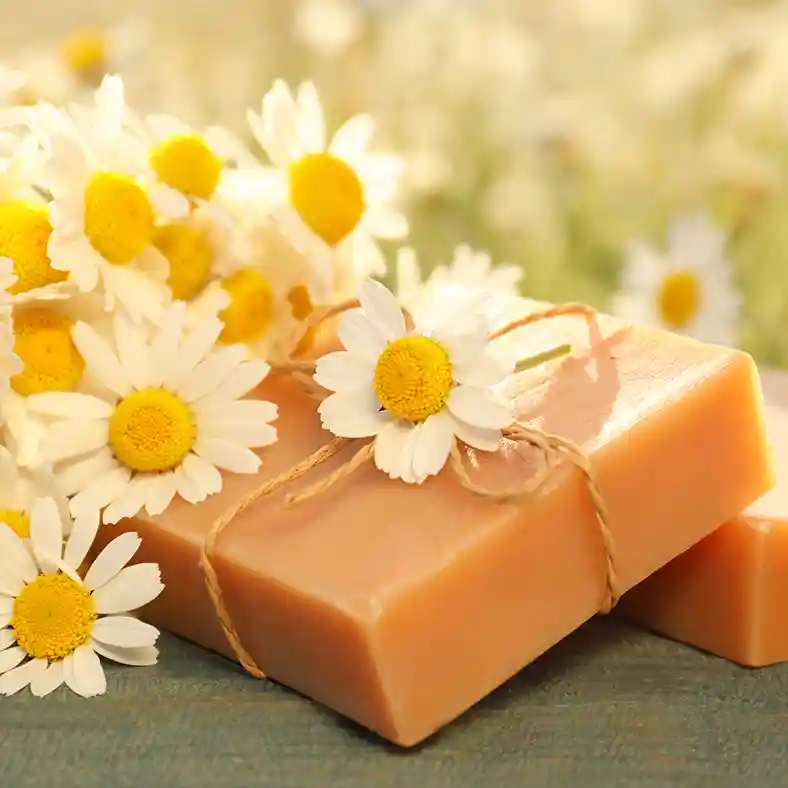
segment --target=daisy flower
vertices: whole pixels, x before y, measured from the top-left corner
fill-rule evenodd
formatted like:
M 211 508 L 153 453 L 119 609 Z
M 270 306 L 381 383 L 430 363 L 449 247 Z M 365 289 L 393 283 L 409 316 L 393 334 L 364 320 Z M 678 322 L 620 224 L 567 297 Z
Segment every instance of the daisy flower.
M 636 323 L 660 327 L 705 341 L 730 346 L 737 343 L 739 313 L 741 305 L 741 296 L 734 283 L 732 267 L 725 251 L 726 236 L 702 213 L 679 218 L 670 226 L 667 249 L 662 251 L 641 242 L 632 243 L 621 281 L 621 288 L 613 303 L 613 310 L 617 315 Z
M 56 501 L 65 525 L 70 527 L 70 520 L 68 516 L 68 501 L 59 493 L 54 476 L 49 468 L 41 468 L 31 471 L 20 467 L 11 452 L 5 446 L 0 446 L 0 523 L 7 524 L 22 540 L 30 537 L 30 516 L 35 499 L 49 497 Z
M 385 261 L 374 238 L 401 238 L 408 232 L 407 221 L 389 206 L 395 194 L 402 163 L 398 157 L 367 152 L 367 147 L 373 132 L 373 124 L 370 116 L 362 115 L 351 118 L 338 130 L 328 145 L 322 106 L 312 83 L 302 83 L 295 98 L 285 83 L 278 80 L 264 98 L 260 115 L 249 110 L 248 119 L 253 133 L 274 166 L 266 172 L 270 198 L 278 208 L 277 217 L 298 246 L 317 256 L 328 277 L 333 268 L 334 253 L 349 254 L 358 277 L 385 273 Z
M 95 329 L 106 330 L 110 317 L 103 309 L 103 300 L 92 294 L 80 294 L 70 297 L 63 293 L 46 293 L 43 288 L 41 298 L 34 300 L 29 292 L 12 296 L 13 310 L 11 321 L 13 352 L 21 363 L 10 377 L 10 388 L 0 407 L 3 419 L 5 440 L 14 444 L 18 462 L 25 467 L 34 467 L 40 460 L 38 451 L 40 442 L 48 427 L 46 418 L 28 408 L 29 397 L 35 394 L 77 391 L 92 393 L 98 388 L 84 376 L 85 363 L 71 336 L 72 327 L 81 320 L 89 322 Z
M 219 275 L 191 304 L 190 319 L 199 322 L 208 314 L 217 314 L 225 325 L 218 341 L 223 344 L 243 344 L 250 356 L 279 361 L 290 356 L 300 335 L 303 320 L 310 315 L 314 307 L 312 293 L 319 289 L 310 261 L 299 251 L 268 217 L 261 217 L 256 221 L 243 223 L 237 228 L 244 241 L 233 255 L 227 255 L 216 265 Z
M 52 498 L 38 498 L 30 510 L 30 551 L 14 530 L 0 523 L 0 552 L 3 556 L 0 572 L 0 694 L 11 695 L 29 686 L 32 694 L 41 698 L 64 684 L 80 696 L 91 697 L 106 693 L 106 678 L 98 655 L 127 665 L 151 665 L 157 662 L 157 629 L 127 614 L 156 598 L 163 591 L 158 564 L 146 563 L 127 566 L 142 542 L 136 533 L 124 533 L 106 546 L 85 573 L 81 571 L 99 526 L 97 517 L 82 517 L 65 527 L 58 506 Z
M 450 264 L 436 266 L 428 277 L 424 279 L 415 249 L 405 247 L 398 250 L 396 261 L 396 290 L 398 299 L 418 323 L 442 309 L 455 308 L 460 299 L 475 298 L 483 292 L 489 296 L 487 311 L 491 317 L 498 314 L 506 304 L 518 298 L 518 284 L 524 274 L 518 266 L 506 264 L 494 265 L 488 252 L 472 250 L 467 244 L 456 247 Z
M 363 285 L 358 296 L 362 308 L 343 314 L 338 333 L 345 350 L 326 355 L 318 360 L 314 379 L 331 393 L 318 408 L 323 426 L 336 436 L 352 438 L 375 437 L 374 459 L 378 468 L 393 478 L 417 484 L 440 472 L 448 459 L 455 437 L 475 448 L 485 451 L 497 451 L 501 440 L 501 430 L 513 422 L 513 405 L 491 388 L 502 382 L 511 371 L 489 352 L 486 323 L 480 317 L 473 328 L 466 319 L 462 332 L 455 330 L 457 315 L 444 314 L 433 331 L 408 330 L 402 309 L 394 296 L 382 285 L 371 280 Z
M 149 156 L 150 166 L 160 182 L 182 194 L 195 206 L 199 206 L 217 222 L 229 222 L 229 215 L 222 207 L 218 189 L 223 173 L 226 158 L 220 153 L 222 139 L 217 135 L 213 136 L 210 129 L 201 134 L 172 115 L 155 114 L 147 116 L 141 125 L 141 131 L 150 147 Z
M 119 302 L 136 321 L 145 318 L 157 321 L 170 296 L 165 283 L 168 272 L 167 260 L 153 245 L 157 226 L 164 221 L 183 216 L 188 210 L 188 201 L 176 191 L 162 184 L 154 183 L 141 159 L 139 143 L 122 129 L 123 108 L 122 81 L 107 77 L 95 97 L 96 107 L 81 118 L 78 112 L 72 133 L 57 128 L 52 140 L 43 183 L 54 198 L 50 204 L 51 234 L 47 249 L 53 269 L 67 272 L 81 292 L 98 291 L 105 295 L 106 309 L 113 310 Z
M 164 511 L 176 495 L 194 504 L 222 489 L 220 469 L 237 473 L 255 473 L 261 460 L 251 449 L 273 444 L 277 436 L 271 422 L 277 417 L 276 405 L 259 399 L 239 400 L 258 385 L 270 369 L 262 360 L 246 361 L 243 346 L 214 347 L 224 325 L 215 315 L 189 331 L 185 329 L 186 304 L 175 301 L 166 311 L 161 326 L 147 331 L 120 312 L 114 316 L 114 347 L 89 325 L 80 322 L 72 331 L 73 339 L 86 365 L 87 373 L 101 382 L 109 393 L 105 398 L 78 393 L 48 393 L 28 397 L 28 409 L 55 418 L 41 444 L 42 460 L 53 464 L 60 488 L 71 498 L 71 512 L 75 516 L 104 509 L 103 521 L 110 524 L 135 515 L 144 507 L 151 517 Z

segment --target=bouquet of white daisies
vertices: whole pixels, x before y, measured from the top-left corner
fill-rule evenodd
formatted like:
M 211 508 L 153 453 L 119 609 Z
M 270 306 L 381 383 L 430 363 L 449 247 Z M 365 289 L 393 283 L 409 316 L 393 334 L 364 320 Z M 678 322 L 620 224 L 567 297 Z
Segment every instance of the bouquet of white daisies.
M 129 564 L 141 545 L 138 535 L 125 532 L 96 555 L 93 545 L 98 530 L 141 513 L 162 514 L 176 497 L 196 505 L 222 489 L 223 474 L 255 474 L 276 437 L 277 406 L 253 394 L 275 364 L 309 352 L 317 332 L 304 330 L 317 309 L 358 297 L 361 309 L 344 315 L 338 331 L 344 349 L 318 360 L 316 381 L 331 393 L 319 408 L 325 428 L 339 437 L 374 437 L 375 462 L 387 475 L 417 484 L 444 467 L 455 438 L 490 451 L 511 419 L 511 408 L 491 388 L 509 373 L 507 364 L 487 351 L 484 324 L 458 326 L 468 315 L 448 307 L 457 292 L 484 292 L 514 304 L 519 269 L 492 265 L 489 256 L 462 246 L 424 281 L 414 251 L 403 247 L 396 255 L 397 298 L 373 279 L 388 271 L 377 239 L 401 239 L 409 226 L 395 206 L 401 161 L 394 155 L 369 152 L 374 123 L 366 114 L 351 118 L 329 139 L 316 89 L 307 82 L 294 93 L 278 80 L 247 120 L 260 149 L 252 151 L 224 128 L 194 129 L 167 115 L 140 117 L 128 108 L 121 79 L 108 75 L 88 102 L 59 107 L 47 103 L 7 108 L 0 113 L 5 158 L 0 163 L 0 323 L 0 694 L 11 694 L 29 686 L 34 695 L 44 696 L 63 683 L 86 698 L 106 691 L 106 681 L 98 656 L 135 666 L 155 663 L 157 631 L 130 614 L 162 592 L 159 567 L 152 563 Z M 405 318 L 421 326 L 438 300 L 446 303 L 430 334 L 412 330 Z

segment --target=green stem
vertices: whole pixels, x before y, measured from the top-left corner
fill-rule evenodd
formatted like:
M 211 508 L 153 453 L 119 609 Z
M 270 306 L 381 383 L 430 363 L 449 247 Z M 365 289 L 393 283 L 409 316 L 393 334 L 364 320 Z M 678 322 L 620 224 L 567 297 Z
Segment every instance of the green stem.
M 522 359 L 518 361 L 515 367 L 515 372 L 520 372 L 540 366 L 542 364 L 568 354 L 571 353 L 571 344 L 564 344 L 527 358 Z

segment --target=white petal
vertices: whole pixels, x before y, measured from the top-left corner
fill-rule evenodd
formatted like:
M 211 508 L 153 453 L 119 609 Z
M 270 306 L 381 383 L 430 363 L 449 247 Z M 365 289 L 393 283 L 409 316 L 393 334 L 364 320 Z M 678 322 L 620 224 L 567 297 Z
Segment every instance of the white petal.
M 475 387 L 486 387 L 495 385 L 503 381 L 512 371 L 511 365 L 505 364 L 502 359 L 496 358 L 490 351 L 479 355 L 463 363 L 457 363 L 452 356 L 454 380 L 459 383 Z
M 413 448 L 413 473 L 419 483 L 429 476 L 438 474 L 446 464 L 451 448 L 453 437 L 452 424 L 448 414 L 441 412 L 430 416 L 420 425 L 415 438 Z
M 375 325 L 388 341 L 393 341 L 403 336 L 406 332 L 404 316 L 401 308 L 395 296 L 382 284 L 374 280 L 367 280 L 359 290 L 359 301 L 364 312 L 370 321 Z
M 29 685 L 35 680 L 39 679 L 45 674 L 47 667 L 47 660 L 43 659 L 33 659 L 22 665 L 3 674 L 0 678 L 0 694 L 7 696 L 13 695 Z
M 43 498 L 35 501 L 33 505 L 30 517 L 30 534 L 33 550 L 42 572 L 46 574 L 52 574 L 58 571 L 58 561 L 62 558 L 63 544 L 63 527 L 58 506 L 52 498 Z
M 76 684 L 74 673 L 73 658 L 73 654 L 67 656 L 61 661 L 63 673 L 63 681 L 69 689 L 78 694 L 78 687 Z
M 408 220 L 398 211 L 386 206 L 376 205 L 369 208 L 364 217 L 364 228 L 372 235 L 378 238 L 395 240 L 405 238 L 409 230 Z
M 242 446 L 224 439 L 205 436 L 198 436 L 197 440 L 193 449 L 194 453 L 206 460 L 218 468 L 235 473 L 255 473 L 260 467 L 260 458 L 250 450 Z
M 27 406 L 32 412 L 76 420 L 87 420 L 106 419 L 110 417 L 114 407 L 104 400 L 89 395 L 72 392 L 48 392 L 27 397 Z
M 122 664 L 137 666 L 151 666 L 156 664 L 158 660 L 158 649 L 152 646 L 133 649 L 130 648 L 126 649 L 102 644 L 94 641 L 93 646 L 95 652 L 109 659 Z
M 335 393 L 326 398 L 318 408 L 323 427 L 336 436 L 352 438 L 370 437 L 377 434 L 391 418 L 390 414 L 380 409 L 380 404 L 373 390 L 369 388 L 358 391 Z
M 150 361 L 150 386 L 160 386 L 171 369 L 177 356 L 180 345 L 187 309 L 185 302 L 174 302 L 166 311 L 163 317 L 162 322 L 150 347 L 149 353 Z
M 129 612 L 141 607 L 157 597 L 164 588 L 160 578 L 160 570 L 157 564 L 149 563 L 142 563 L 126 567 L 114 578 L 93 593 L 92 597 L 98 613 L 106 615 Z
M 249 393 L 259 385 L 269 372 L 270 367 L 264 360 L 251 360 L 244 363 L 202 401 L 207 402 L 215 402 L 230 401 L 238 399 Z
M 312 82 L 305 82 L 299 86 L 297 98 L 297 113 L 296 117 L 298 136 L 306 152 L 323 152 L 326 146 L 325 127 L 322 107 L 316 90 Z
M 184 473 L 191 482 L 205 492 L 206 496 L 215 494 L 221 490 L 222 486 L 222 478 L 221 474 L 216 467 L 204 459 L 190 452 L 184 459 L 181 467 Z
M 0 652 L 0 674 L 3 674 L 19 665 L 27 655 L 25 651 L 19 647 L 13 647 Z
M 54 424 L 42 440 L 41 453 L 47 461 L 54 463 L 81 456 L 100 449 L 106 446 L 108 441 L 108 422 L 104 420 L 88 420 L 67 421 Z
M 98 657 L 90 645 L 86 644 L 79 647 L 74 651 L 72 659 L 73 681 L 72 689 L 81 696 L 87 698 L 104 694 L 107 688 L 105 674 Z
M 163 184 L 155 183 L 149 185 L 148 190 L 148 195 L 157 213 L 167 218 L 180 218 L 188 215 L 190 207 L 188 199 L 182 194 L 174 189 Z
M 105 645 L 123 648 L 142 648 L 152 646 L 156 643 L 160 632 L 154 627 L 135 618 L 127 616 L 109 616 L 98 619 L 94 624 L 92 634 L 93 638 Z
M 471 425 L 487 429 L 501 429 L 511 424 L 513 419 L 513 406 L 511 402 L 501 395 L 489 389 L 466 386 L 461 385 L 452 389 L 447 400 L 447 406 L 453 415 Z
M 256 399 L 245 399 L 232 402 L 211 403 L 205 406 L 197 406 L 196 411 L 198 419 L 238 423 L 254 423 L 265 424 L 274 421 L 278 416 L 278 406 L 270 401 Z
M 472 447 L 480 450 L 493 452 L 498 450 L 501 446 L 502 436 L 500 429 L 486 429 L 470 425 L 463 421 L 456 418 L 451 412 L 446 412 L 452 421 L 452 427 L 455 435 L 462 441 Z
M 104 547 L 91 566 L 84 578 L 84 586 L 90 591 L 97 589 L 116 576 L 138 551 L 142 541 L 138 534 L 133 532 L 126 532 L 117 537 Z
M 11 528 L 4 524 L 0 524 L 0 576 L 0 580 L 4 577 L 11 582 L 20 581 L 27 583 L 33 582 L 39 573 L 33 559 L 22 541 Z
M 374 122 L 371 116 L 367 114 L 359 114 L 347 120 L 336 132 L 333 137 L 330 148 L 330 152 L 340 158 L 352 157 L 365 149 L 368 145 L 374 132 Z
M 363 359 L 372 365 L 376 364 L 386 345 L 386 337 L 367 317 L 361 309 L 355 309 L 344 314 L 340 319 L 338 333 L 343 346 L 355 356 Z
M 114 311 L 117 307 L 115 300 L 123 306 L 131 319 L 140 325 L 145 318 L 157 324 L 161 321 L 163 312 L 171 294 L 165 283 L 157 280 L 153 275 L 132 266 L 117 266 L 107 265 L 102 268 L 102 276 L 107 297 L 108 308 Z M 159 260 L 159 253 L 152 252 L 156 260 Z
M 202 416 L 198 422 L 198 433 L 206 438 L 216 438 L 248 448 L 259 448 L 273 444 L 277 439 L 277 431 L 275 427 L 263 421 L 251 420 L 246 421 L 234 420 L 223 415 L 212 417 Z
M 217 318 L 210 318 L 199 326 L 192 329 L 181 343 L 175 358 L 169 371 L 164 374 L 163 386 L 172 391 L 178 391 L 180 386 L 189 375 L 202 360 L 207 357 L 212 350 L 223 328 L 223 322 Z
M 318 384 L 331 391 L 351 391 L 372 386 L 374 375 L 374 366 L 364 359 L 347 351 L 340 351 L 325 355 L 318 359 L 314 379 Z
M 58 661 L 50 663 L 45 672 L 39 674 L 31 681 L 30 688 L 31 694 L 37 697 L 44 697 L 52 692 L 63 684 L 64 680 L 63 665 L 62 661 Z
M 164 512 L 168 507 L 177 493 L 177 481 L 174 472 L 169 472 L 160 474 L 151 475 L 146 486 L 146 498 L 145 509 L 150 516 L 156 516 Z
M 374 458 L 376 466 L 393 479 L 410 478 L 412 473 L 411 466 L 411 455 L 409 444 L 414 429 L 412 424 L 402 421 L 391 421 L 380 431 L 375 440 L 375 451 Z
M 121 397 L 127 396 L 132 390 L 131 382 L 128 374 L 104 338 L 88 325 L 80 322 L 72 330 L 73 339 L 88 368 L 89 373 L 102 383 L 109 389 Z
M 16 643 L 16 638 L 14 630 L 10 629 L 6 623 L 3 629 L 0 629 L 0 651 L 3 651 Z
M 145 337 L 139 327 L 134 325 L 130 319 L 120 311 L 114 318 L 114 329 L 119 360 L 134 388 L 139 390 L 150 386 L 150 378 L 149 361 Z
M 86 487 L 99 476 L 102 476 L 115 468 L 119 467 L 110 449 L 107 447 L 87 457 L 75 460 L 58 468 L 57 477 L 58 486 L 62 493 L 67 496 L 73 495 Z
M 4 593 L 0 593 L 0 627 L 8 627 L 13 617 L 14 605 L 14 595 L 5 595 Z M 20 583 L 17 593 L 21 588 L 22 584 Z
M 138 474 L 131 478 L 126 486 L 103 511 L 102 519 L 105 524 L 112 525 L 125 518 L 135 517 L 145 505 L 148 494 L 148 485 L 151 480 L 151 475 L 145 474 Z
M 179 390 L 181 397 L 187 402 L 194 402 L 209 394 L 225 381 L 244 361 L 246 354 L 245 348 L 241 345 L 234 345 L 217 350 L 201 361 L 182 383 Z
M 63 562 L 74 570 L 78 570 L 85 559 L 98 531 L 100 519 L 98 510 L 91 513 L 80 515 L 74 521 L 63 555 Z
M 176 488 L 176 495 L 182 498 L 189 503 L 199 503 L 207 499 L 207 494 L 199 487 L 186 475 L 181 466 L 173 470 L 173 475 Z
M 70 503 L 70 509 L 73 516 L 90 515 L 108 505 L 124 490 L 130 479 L 131 471 L 124 466 L 120 466 L 102 475 L 73 497 Z

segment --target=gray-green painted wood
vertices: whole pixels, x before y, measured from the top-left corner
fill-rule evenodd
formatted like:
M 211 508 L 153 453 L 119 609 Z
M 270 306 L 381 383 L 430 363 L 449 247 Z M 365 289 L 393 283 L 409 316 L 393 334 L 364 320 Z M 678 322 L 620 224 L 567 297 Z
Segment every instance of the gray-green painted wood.
M 0 788 L 437 788 L 457 786 L 464 788 L 598 788 L 686 786 L 690 788 L 786 788 L 788 784 L 788 665 L 751 671 L 659 638 L 618 621 L 600 619 L 590 623 L 419 749 L 402 752 L 287 689 L 248 678 L 231 662 L 166 635 L 162 638 L 162 660 L 155 669 L 109 668 L 109 695 L 85 701 L 62 690 L 42 701 L 25 694 L 0 701 Z

